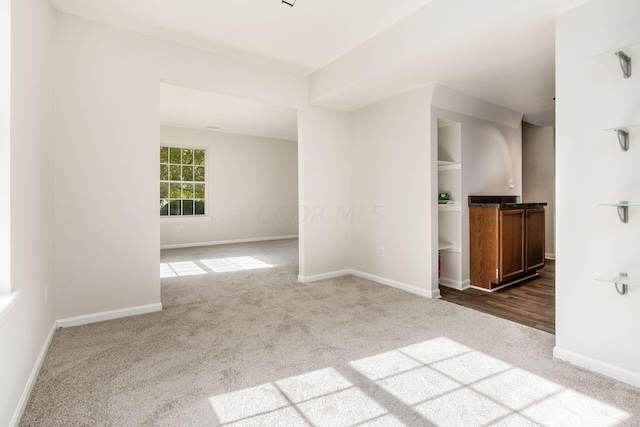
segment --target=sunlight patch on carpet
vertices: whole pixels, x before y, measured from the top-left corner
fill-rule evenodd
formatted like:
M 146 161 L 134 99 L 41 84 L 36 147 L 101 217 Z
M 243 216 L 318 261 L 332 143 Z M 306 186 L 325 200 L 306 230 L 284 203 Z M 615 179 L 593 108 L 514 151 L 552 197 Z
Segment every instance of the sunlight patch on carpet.
M 615 426 L 630 417 L 629 413 L 512 365 L 445 337 L 441 337 L 349 362 L 344 368 L 355 374 L 360 388 L 333 367 L 305 373 L 246 389 L 211 397 L 210 403 L 222 424 L 234 426 L 245 425 L 307 425 L 316 426 L 361 425 L 402 426 L 402 418 L 410 414 L 411 420 L 420 419 L 438 426 L 459 425 L 469 426 L 540 425 Z
M 160 274 L 161 278 L 190 276 L 207 274 L 207 272 L 200 267 L 193 261 L 188 261 L 184 262 L 160 263 Z
M 250 256 L 246 256 L 244 257 L 222 258 L 216 259 L 202 260 L 201 262 L 214 272 L 219 273 L 267 268 L 271 268 L 273 266 Z
M 279 380 L 275 382 L 210 398 L 210 403 L 222 424 L 231 426 L 250 425 L 308 425 L 319 426 L 356 425 L 402 425 L 397 418 L 392 415 L 381 405 L 345 378 L 332 367 Z
M 403 403 L 425 419 L 437 425 L 487 425 L 517 423 L 551 425 L 614 426 L 628 418 L 629 413 L 521 369 L 447 338 L 440 337 L 388 352 L 350 362 L 352 367 Z
M 178 277 L 233 272 L 267 268 L 271 268 L 274 266 L 250 256 L 243 257 L 237 257 L 212 259 L 196 261 L 169 262 L 160 264 L 160 277 L 165 278 Z

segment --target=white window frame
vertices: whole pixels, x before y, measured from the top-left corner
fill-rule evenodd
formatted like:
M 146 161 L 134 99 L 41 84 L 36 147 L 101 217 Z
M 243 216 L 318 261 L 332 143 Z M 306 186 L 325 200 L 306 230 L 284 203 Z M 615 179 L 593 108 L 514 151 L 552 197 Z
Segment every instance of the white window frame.
M 210 152 L 209 147 L 203 146 L 182 144 L 164 141 L 161 141 L 159 147 L 163 147 L 198 150 L 205 150 L 205 182 L 204 180 L 205 188 L 205 215 L 174 215 L 162 216 L 158 214 L 161 222 L 189 222 L 210 221 L 211 217 L 209 211 L 209 156 Z M 158 172 L 157 176 L 159 176 L 159 170 L 160 162 L 158 157 Z M 158 184 L 162 183 L 160 179 L 158 179 Z M 158 193 L 159 191 L 159 185 L 158 186 Z

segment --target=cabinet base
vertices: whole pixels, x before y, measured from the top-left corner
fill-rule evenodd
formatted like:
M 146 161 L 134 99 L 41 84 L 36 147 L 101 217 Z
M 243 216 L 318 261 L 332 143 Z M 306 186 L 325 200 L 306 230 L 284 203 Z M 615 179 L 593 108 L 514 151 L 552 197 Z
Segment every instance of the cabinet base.
M 470 286 L 471 288 L 487 292 L 493 292 L 513 285 L 539 277 L 538 271 L 532 273 L 520 278 L 516 280 L 511 281 L 507 283 L 497 284 L 491 283 L 491 289 L 484 288 L 472 285 Z

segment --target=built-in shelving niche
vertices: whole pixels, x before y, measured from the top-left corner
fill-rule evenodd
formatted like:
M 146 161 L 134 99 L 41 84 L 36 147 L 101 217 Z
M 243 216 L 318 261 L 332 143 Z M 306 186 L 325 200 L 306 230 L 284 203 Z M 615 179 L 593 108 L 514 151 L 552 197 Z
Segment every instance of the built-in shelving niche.
M 462 175 L 463 171 L 461 153 L 461 123 L 446 120 L 438 119 L 438 192 L 449 194 L 449 200 L 445 203 L 438 203 L 438 240 L 440 284 L 458 289 L 462 288 L 462 249 L 461 245 L 462 235 Z

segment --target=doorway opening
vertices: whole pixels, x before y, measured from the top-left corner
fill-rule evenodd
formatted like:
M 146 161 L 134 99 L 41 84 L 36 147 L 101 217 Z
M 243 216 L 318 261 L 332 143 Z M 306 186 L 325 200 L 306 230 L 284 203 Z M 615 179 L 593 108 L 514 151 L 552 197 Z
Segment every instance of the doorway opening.
M 527 254 L 535 246 L 536 259 L 540 258 L 539 268 L 544 258 L 544 267 L 538 270 L 537 277 L 517 283 L 513 281 L 502 288 L 499 280 L 486 288 L 495 290 L 491 293 L 473 284 L 474 274 L 468 275 L 469 269 L 474 270 L 473 265 L 482 264 L 482 260 L 470 260 L 479 249 L 469 251 L 470 233 L 482 236 L 485 242 L 491 238 L 489 234 L 472 230 L 467 203 L 469 192 L 465 193 L 465 182 L 469 186 L 469 177 L 464 175 L 465 170 L 478 170 L 473 157 L 460 155 L 460 161 L 455 161 L 455 156 L 449 156 L 453 163 L 449 165 L 443 163 L 443 148 L 450 147 L 458 138 L 451 138 L 451 123 L 438 119 L 438 190 L 443 199 L 448 199 L 456 190 L 449 192 L 449 188 L 456 189 L 450 176 L 460 175 L 462 184 L 462 238 L 459 247 L 454 239 L 442 239 L 442 236 L 456 229 L 458 221 L 450 220 L 453 215 L 442 213 L 443 205 L 439 204 L 439 225 L 440 293 L 444 300 L 533 327 L 551 333 L 555 333 L 555 132 L 554 126 L 538 126 L 522 122 L 522 191 L 518 200 L 524 203 L 547 203 L 544 208 L 536 207 L 536 224 L 542 223 L 543 227 L 527 227 L 527 218 L 523 218 L 519 227 L 524 237 L 528 233 L 534 240 L 523 238 L 522 252 L 509 251 L 511 258 L 516 257 L 519 265 L 520 257 L 523 265 L 533 265 Z M 459 281 L 451 280 L 452 257 L 448 252 L 453 249 L 462 251 L 462 276 Z M 489 274 L 506 274 L 495 264 Z M 483 244 L 480 249 L 487 251 L 491 244 Z M 464 278 L 471 279 L 465 287 Z M 525 216 L 532 209 L 524 209 Z M 530 241 L 541 242 L 535 245 Z M 461 167 L 464 159 L 465 168 Z M 445 205 L 444 209 L 452 209 Z
M 189 288 L 247 279 L 251 275 L 259 274 L 293 264 L 297 270 L 290 272 L 292 279 L 297 276 L 298 196 L 297 109 L 272 105 L 259 101 L 162 83 L 160 89 L 159 194 L 161 263 L 160 268 L 164 301 L 164 291 L 173 281 Z

